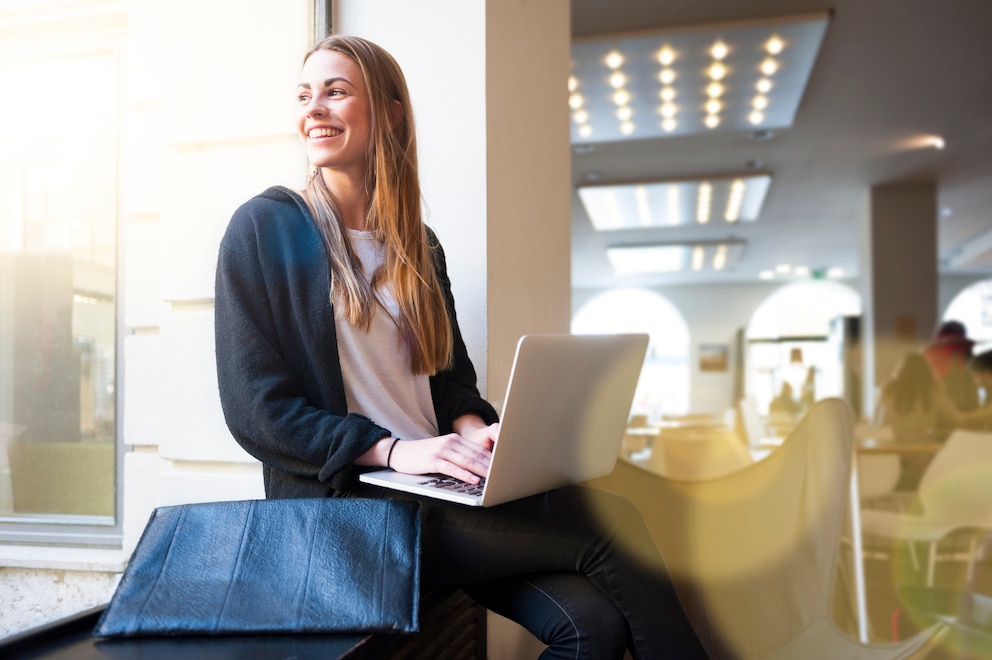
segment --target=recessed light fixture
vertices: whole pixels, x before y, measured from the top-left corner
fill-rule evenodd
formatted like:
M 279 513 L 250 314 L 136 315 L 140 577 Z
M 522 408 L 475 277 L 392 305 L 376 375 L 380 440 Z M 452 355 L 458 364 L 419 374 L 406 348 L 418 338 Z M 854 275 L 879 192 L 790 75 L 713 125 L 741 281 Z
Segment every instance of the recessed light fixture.
M 667 67 L 674 63 L 676 57 L 676 52 L 666 45 L 657 53 L 658 60 L 661 65 Z
M 778 277 L 785 277 L 806 278 L 811 276 L 812 272 L 808 266 L 803 265 L 793 266 L 787 263 L 780 263 L 773 269 L 765 269 L 759 272 L 759 278 L 763 280 L 772 280 Z M 816 271 L 816 277 L 821 278 L 827 271 Z M 843 275 L 843 269 L 837 269 L 839 274 L 829 276 L 833 277 L 838 277 Z
M 581 92 L 591 129 L 583 129 L 584 123 L 572 122 L 572 141 L 602 141 L 649 138 L 719 130 L 740 130 L 756 125 L 772 128 L 786 128 L 792 124 L 830 20 L 827 11 L 803 15 L 744 22 L 686 26 L 651 32 L 643 31 L 573 39 L 569 90 L 572 95 Z M 644 117 L 655 111 L 652 106 L 666 87 L 664 102 L 680 99 L 677 125 L 640 121 L 632 132 L 624 135 L 608 104 L 613 92 L 622 91 L 627 95 L 614 105 L 630 105 L 635 116 Z M 706 101 L 717 97 L 723 106 L 718 116 L 705 108 Z
M 631 98 L 630 94 L 624 89 L 619 89 L 611 97 L 615 105 L 620 106 L 626 105 L 630 102 Z
M 707 70 L 707 74 L 713 81 L 721 81 L 726 75 L 728 70 L 726 66 L 719 62 L 714 62 Z
M 745 241 L 731 239 L 724 241 L 709 241 L 610 246 L 605 250 L 616 274 L 623 276 L 679 272 L 689 270 L 698 272 L 708 270 L 719 272 L 730 269 L 738 262 L 743 253 Z
M 598 231 L 609 231 L 643 228 L 645 214 L 641 209 L 645 207 L 650 210 L 651 227 L 664 227 L 676 225 L 705 224 L 718 219 L 722 223 L 757 220 L 771 180 L 769 173 L 749 172 L 745 174 L 627 183 L 590 183 L 578 185 L 579 197 L 594 228 Z
M 938 136 L 933 136 L 935 137 L 931 138 L 930 144 L 934 149 L 941 150 L 945 148 L 945 142 L 943 138 Z
M 625 75 L 620 71 L 616 71 L 608 77 L 609 83 L 613 88 L 618 89 L 623 87 L 626 83 L 627 79 Z

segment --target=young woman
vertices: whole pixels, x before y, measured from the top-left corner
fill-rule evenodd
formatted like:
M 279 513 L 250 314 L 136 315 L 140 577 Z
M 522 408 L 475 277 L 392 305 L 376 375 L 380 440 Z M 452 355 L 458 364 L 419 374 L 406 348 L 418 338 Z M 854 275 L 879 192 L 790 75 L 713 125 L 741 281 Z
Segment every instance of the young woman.
M 378 46 L 360 38 L 337 36 L 324 40 L 307 54 L 298 88 L 298 127 L 313 169 L 303 194 L 272 187 L 237 210 L 221 243 L 216 280 L 216 347 L 221 398 L 227 422 L 237 442 L 262 462 L 267 497 L 408 497 L 359 483 L 355 475 L 366 466 L 385 466 L 412 474 L 441 473 L 475 484 L 486 474 L 498 424 L 495 410 L 477 393 L 475 373 L 459 331 L 443 250 L 422 217 L 413 116 L 405 80 L 394 59 Z M 578 487 L 560 489 L 486 510 L 424 499 L 421 504 L 421 577 L 426 584 L 459 584 L 488 608 L 518 621 L 549 646 L 543 658 L 620 658 L 628 646 L 636 658 L 705 657 L 636 509 L 624 499 Z
M 932 441 L 961 421 L 961 414 L 953 405 L 944 392 L 923 355 L 919 353 L 908 353 L 901 361 L 894 375 L 883 388 L 876 412 L 876 425 L 891 427 L 896 443 L 923 443 Z
M 895 442 L 906 444 L 925 444 L 944 440 L 951 429 L 961 423 L 963 417 L 948 398 L 923 354 L 913 352 L 904 356 L 892 378 L 883 387 L 876 410 L 875 425 L 891 428 Z M 901 462 L 902 470 L 897 490 L 914 490 L 927 466 L 932 459 L 932 455 L 911 455 L 902 457 Z

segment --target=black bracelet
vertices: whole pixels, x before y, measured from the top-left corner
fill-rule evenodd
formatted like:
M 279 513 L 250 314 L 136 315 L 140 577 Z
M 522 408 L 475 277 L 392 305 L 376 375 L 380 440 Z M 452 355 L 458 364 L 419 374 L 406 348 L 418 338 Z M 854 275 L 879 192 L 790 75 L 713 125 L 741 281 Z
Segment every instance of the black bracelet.
M 388 452 L 387 456 L 386 467 L 388 468 L 392 467 L 390 465 L 391 456 L 396 445 L 400 441 L 400 437 L 396 437 L 393 441 Z

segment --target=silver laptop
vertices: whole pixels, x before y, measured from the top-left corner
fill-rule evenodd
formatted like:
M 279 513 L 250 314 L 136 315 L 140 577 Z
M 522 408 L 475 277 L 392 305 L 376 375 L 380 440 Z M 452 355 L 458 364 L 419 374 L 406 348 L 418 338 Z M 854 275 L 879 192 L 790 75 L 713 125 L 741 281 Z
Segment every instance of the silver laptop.
M 362 482 L 475 506 L 490 506 L 610 474 L 614 467 L 648 343 L 647 334 L 622 334 L 618 335 L 524 335 L 518 343 L 506 393 L 500 427 L 488 475 L 483 484 L 475 487 L 440 475 L 407 475 L 387 469 L 360 474 Z

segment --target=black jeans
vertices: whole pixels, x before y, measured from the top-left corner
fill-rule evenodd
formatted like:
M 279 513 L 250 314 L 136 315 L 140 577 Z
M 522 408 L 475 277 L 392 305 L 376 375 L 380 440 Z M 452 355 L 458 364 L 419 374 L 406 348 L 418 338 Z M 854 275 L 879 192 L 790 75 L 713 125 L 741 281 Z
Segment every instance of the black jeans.
M 421 580 L 426 584 L 460 585 L 485 607 L 519 623 L 549 647 L 541 658 L 621 658 L 628 647 L 636 659 L 707 657 L 681 607 L 662 561 L 635 506 L 624 498 L 591 488 L 567 487 L 490 508 L 468 507 L 357 483 L 347 496 L 408 498 L 421 501 Z

